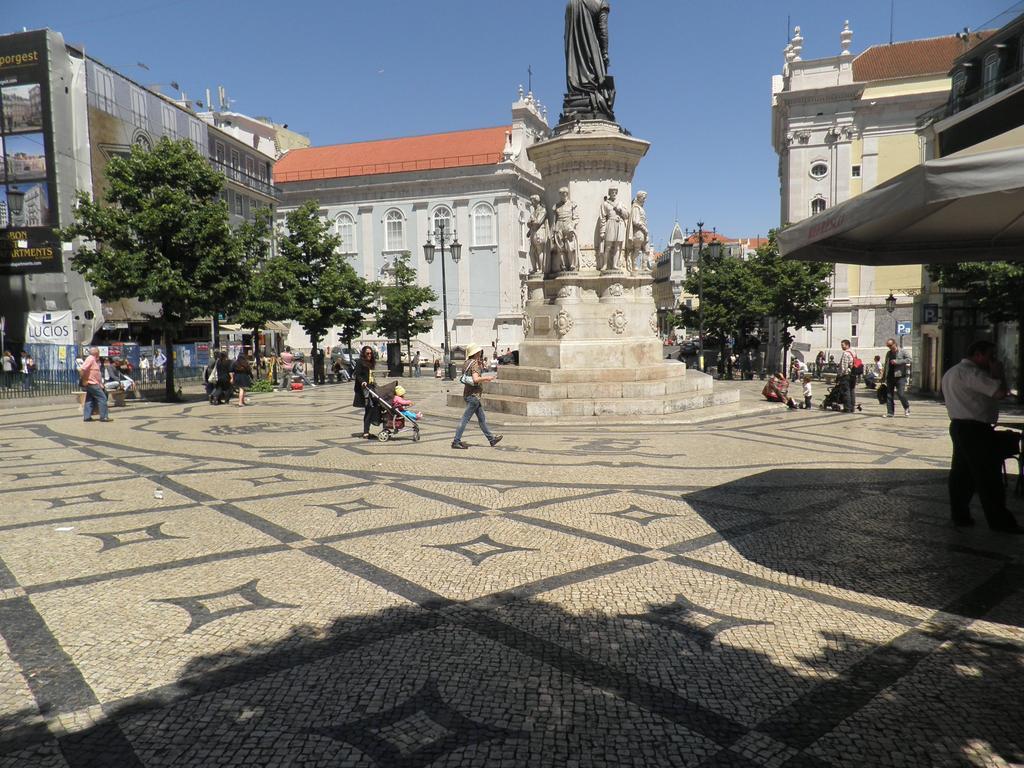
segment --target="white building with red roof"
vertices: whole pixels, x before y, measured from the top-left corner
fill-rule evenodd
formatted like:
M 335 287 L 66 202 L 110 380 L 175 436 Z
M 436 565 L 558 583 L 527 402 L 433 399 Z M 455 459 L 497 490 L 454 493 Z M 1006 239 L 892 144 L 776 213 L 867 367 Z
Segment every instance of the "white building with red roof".
M 282 196 L 277 212 L 280 219 L 308 200 L 318 200 L 323 216 L 333 223 L 356 270 L 367 279 L 378 279 L 397 254 L 407 253 L 421 283 L 431 285 L 439 297 L 437 309 L 441 309 L 442 281 L 439 249 L 432 265 L 426 262 L 422 246 L 440 222 L 463 244 L 461 261 L 454 265 L 448 255 L 445 269 L 452 348 L 476 342 L 486 348 L 516 348 L 522 337 L 522 307 L 520 275 L 527 269 L 528 246 L 525 231 L 530 195 L 542 193 L 541 177 L 527 157 L 526 148 L 549 135 L 546 115 L 532 95 L 520 92 L 507 125 L 426 135 L 297 149 L 287 152 L 274 167 L 274 181 Z M 425 354 L 440 355 L 445 332 L 440 313 L 431 332 L 419 338 Z

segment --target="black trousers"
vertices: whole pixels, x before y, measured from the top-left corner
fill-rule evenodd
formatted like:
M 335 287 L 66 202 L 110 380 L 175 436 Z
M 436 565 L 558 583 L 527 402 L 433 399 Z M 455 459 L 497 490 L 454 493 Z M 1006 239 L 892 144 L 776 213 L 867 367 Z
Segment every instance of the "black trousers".
M 854 412 L 856 403 L 855 401 L 856 397 L 855 390 L 856 382 L 856 378 L 850 374 L 839 377 L 838 383 L 840 388 L 840 396 L 844 412 Z
M 991 425 L 980 422 L 964 420 L 953 420 L 950 425 L 953 453 L 948 483 L 952 518 L 954 522 L 965 522 L 971 519 L 969 505 L 974 493 L 978 494 L 988 526 L 993 527 L 1012 525 L 1015 521 L 1005 504 L 1005 494 L 1002 478 L 1002 460 L 999 456 Z

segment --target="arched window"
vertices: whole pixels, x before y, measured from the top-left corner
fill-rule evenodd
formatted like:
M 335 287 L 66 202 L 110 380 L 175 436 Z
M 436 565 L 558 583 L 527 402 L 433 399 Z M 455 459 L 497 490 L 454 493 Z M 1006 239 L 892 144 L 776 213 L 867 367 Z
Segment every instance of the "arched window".
M 811 214 L 814 215 L 824 212 L 827 208 L 827 204 L 825 198 L 818 196 L 811 201 Z
M 982 83 L 983 81 L 983 98 L 987 98 L 995 94 L 997 90 L 997 82 L 999 77 L 1000 61 L 999 52 L 993 52 L 986 56 L 983 62 Z
M 494 209 L 488 203 L 479 203 L 472 210 L 472 220 L 473 246 L 487 246 L 496 244 L 494 216 Z
M 961 108 L 962 99 L 965 91 L 967 82 L 967 72 L 963 69 L 959 69 L 952 77 L 951 97 L 954 110 L 957 111 Z
M 388 212 L 385 217 L 385 250 L 392 251 L 400 251 L 405 249 L 405 219 L 401 212 L 393 209 Z
M 336 229 L 336 233 L 341 239 L 340 249 L 341 253 L 348 254 L 353 254 L 357 253 L 355 221 L 351 215 L 347 213 L 342 213 L 337 216 L 335 221 Z
M 432 218 L 433 230 L 435 238 L 435 245 L 439 245 L 440 230 L 443 228 L 446 237 L 450 239 L 453 235 L 453 215 L 451 210 L 445 206 L 439 206 L 434 210 Z

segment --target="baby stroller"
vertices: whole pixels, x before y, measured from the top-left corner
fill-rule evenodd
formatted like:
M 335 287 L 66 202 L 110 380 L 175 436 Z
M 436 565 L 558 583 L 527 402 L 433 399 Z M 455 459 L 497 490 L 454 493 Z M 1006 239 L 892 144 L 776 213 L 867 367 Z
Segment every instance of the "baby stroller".
M 376 389 L 366 389 L 365 393 L 376 406 L 379 422 L 376 418 L 374 423 L 380 423 L 381 429 L 377 439 L 386 443 L 393 435 L 412 430 L 414 442 L 420 441 L 420 432 L 418 424 L 406 419 L 399 410 L 392 405 L 392 401 L 395 396 L 395 389 L 398 385 L 398 381 L 380 386 Z
M 832 410 L 837 411 L 842 409 L 841 387 L 837 381 L 829 390 L 819 407 L 824 410 Z

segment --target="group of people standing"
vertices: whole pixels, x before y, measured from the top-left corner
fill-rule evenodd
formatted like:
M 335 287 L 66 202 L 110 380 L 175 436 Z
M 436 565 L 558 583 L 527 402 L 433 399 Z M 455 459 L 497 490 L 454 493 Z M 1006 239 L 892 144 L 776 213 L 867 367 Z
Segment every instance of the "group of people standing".
M 247 389 L 251 388 L 253 380 L 253 365 L 246 351 L 242 351 L 233 361 L 226 350 L 214 350 L 211 360 L 204 372 L 207 395 L 212 406 L 230 402 L 236 390 L 238 394 L 236 407 L 245 407 L 248 403 L 245 394 Z
M 33 384 L 33 378 L 37 368 L 36 364 L 32 356 L 26 351 L 21 352 L 20 358 L 16 357 L 9 349 L 5 349 L 0 360 L 0 374 L 2 374 L 2 385 L 6 388 L 11 389 L 15 387 L 19 379 L 22 389 L 31 389 Z

